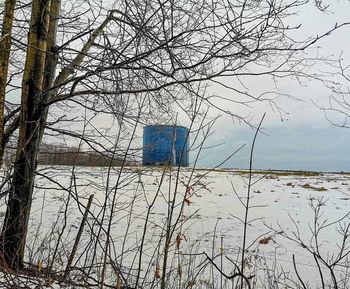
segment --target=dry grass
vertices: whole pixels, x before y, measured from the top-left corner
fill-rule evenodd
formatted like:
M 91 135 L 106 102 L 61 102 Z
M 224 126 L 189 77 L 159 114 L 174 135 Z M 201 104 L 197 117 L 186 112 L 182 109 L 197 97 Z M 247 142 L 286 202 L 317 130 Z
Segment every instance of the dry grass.
M 303 185 L 300 186 L 303 188 L 309 189 L 317 191 L 327 191 L 327 189 L 323 187 L 316 187 L 311 185 L 307 183 Z
M 283 170 L 255 170 L 251 173 L 256 174 L 266 175 L 283 176 L 303 176 L 308 177 L 319 176 L 323 174 L 319 172 L 307 171 L 303 171 Z M 238 170 L 234 172 L 236 172 L 242 174 L 249 174 L 249 171 L 247 170 Z

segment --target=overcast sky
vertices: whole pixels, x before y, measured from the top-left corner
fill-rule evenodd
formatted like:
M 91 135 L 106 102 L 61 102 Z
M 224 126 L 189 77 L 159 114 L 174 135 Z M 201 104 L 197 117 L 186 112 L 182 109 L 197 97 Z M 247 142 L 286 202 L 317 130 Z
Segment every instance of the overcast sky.
M 331 125 L 326 119 L 322 111 L 313 103 L 326 104 L 331 92 L 319 82 L 305 83 L 301 87 L 295 83 L 285 80 L 280 86 L 281 93 L 291 94 L 301 100 L 297 101 L 285 97 L 281 97 L 276 100 L 278 106 L 286 112 L 282 116 L 266 102 L 260 103 L 248 108 L 234 103 L 221 102 L 221 106 L 239 115 L 253 114 L 255 124 L 265 112 L 266 116 L 263 125 L 263 133 L 258 136 L 254 158 L 254 167 L 264 169 L 285 169 L 327 171 L 350 171 L 350 129 L 339 128 Z M 230 117 L 224 115 L 215 123 L 214 132 L 208 141 L 207 145 L 212 148 L 204 150 L 200 158 L 198 166 L 212 167 L 218 164 L 234 151 L 245 143 L 246 147 L 223 165 L 227 167 L 247 168 L 249 164 L 249 150 L 255 131 L 246 126 L 233 123 Z M 313 7 L 300 11 L 299 15 L 293 18 L 294 24 L 302 24 L 297 36 L 298 40 L 310 35 L 320 35 L 333 28 L 335 24 L 350 21 L 350 0 L 329 0 L 330 6 L 327 12 L 321 12 Z M 350 65 L 350 25 L 340 29 L 321 41 L 310 50 L 311 55 L 330 57 L 336 59 L 342 54 L 345 64 Z M 252 90 L 269 91 L 271 83 L 267 83 L 264 79 L 257 79 L 244 84 Z M 220 88 L 213 87 L 217 94 L 229 99 L 233 97 L 232 93 Z M 142 145 L 141 128 L 138 146 Z M 190 156 L 192 163 L 195 157 L 193 151 Z M 211 111 L 213 117 L 220 112 Z M 314 69 L 321 70 L 325 68 L 320 66 Z M 106 123 L 105 119 L 100 123 Z M 19 99 L 18 94 L 14 97 Z
M 331 125 L 326 119 L 323 112 L 312 102 L 325 105 L 331 92 L 320 83 L 313 82 L 302 87 L 286 83 L 281 86 L 282 92 L 291 93 L 303 101 L 298 101 L 282 98 L 278 99 L 278 104 L 289 113 L 284 115 L 282 122 L 279 114 L 273 111 L 267 103 L 261 104 L 252 109 L 256 120 L 265 112 L 267 113 L 263 126 L 265 135 L 259 135 L 256 145 L 254 160 L 254 167 L 266 169 L 286 169 L 326 171 L 350 171 L 350 129 L 340 128 Z M 203 152 L 199 165 L 204 166 L 212 166 L 219 163 L 242 144 L 248 144 L 245 148 L 223 166 L 245 168 L 249 167 L 249 149 L 255 132 L 247 127 L 232 123 L 229 117 L 224 116 L 216 122 L 215 133 L 208 142 L 208 145 L 220 145 Z M 320 34 L 326 31 L 337 23 L 350 21 L 350 1 L 338 1 L 334 0 L 327 13 L 318 12 L 314 9 L 301 12 L 298 19 L 302 25 L 301 37 L 305 33 Z M 345 63 L 350 65 L 350 26 L 346 26 L 318 44 L 317 52 L 324 56 L 338 57 L 341 53 Z M 239 108 L 231 107 L 234 112 L 239 113 Z M 259 83 L 250 83 L 250 86 L 265 84 Z

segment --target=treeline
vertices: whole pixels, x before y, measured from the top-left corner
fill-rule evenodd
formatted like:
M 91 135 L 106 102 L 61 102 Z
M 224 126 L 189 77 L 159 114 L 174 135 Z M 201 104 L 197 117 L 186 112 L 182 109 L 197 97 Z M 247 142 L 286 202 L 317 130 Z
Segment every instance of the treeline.
M 47 144 L 43 144 L 40 150 L 38 157 L 38 165 L 57 165 L 74 166 L 72 165 L 81 166 L 121 166 L 123 163 L 123 158 L 113 157 L 109 156 L 107 152 L 103 153 L 92 151 L 82 151 L 75 147 Z M 128 160 L 123 164 L 128 166 L 135 165 L 136 162 Z

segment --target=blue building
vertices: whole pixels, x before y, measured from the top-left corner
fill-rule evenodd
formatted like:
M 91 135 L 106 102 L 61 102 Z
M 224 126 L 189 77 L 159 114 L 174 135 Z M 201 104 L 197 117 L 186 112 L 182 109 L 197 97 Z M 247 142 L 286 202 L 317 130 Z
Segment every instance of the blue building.
M 160 125 L 149 125 L 144 127 L 143 136 L 143 165 L 174 165 L 187 167 L 189 164 L 189 136 L 188 129 L 182 126 Z

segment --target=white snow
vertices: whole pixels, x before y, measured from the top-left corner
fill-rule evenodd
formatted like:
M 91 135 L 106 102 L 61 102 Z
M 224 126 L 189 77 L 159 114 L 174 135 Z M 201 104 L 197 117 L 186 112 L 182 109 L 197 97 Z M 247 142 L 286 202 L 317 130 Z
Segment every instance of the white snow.
M 98 238 L 91 237 L 91 233 L 98 234 L 101 222 L 104 230 L 108 230 L 108 224 L 111 220 L 111 247 L 110 256 L 120 268 L 138 268 L 138 247 L 140 246 L 148 207 L 158 192 L 158 196 L 149 214 L 141 263 L 142 276 L 148 274 L 152 277 L 157 263 L 161 264 L 163 250 L 158 248 L 159 239 L 164 244 L 164 233 L 167 223 L 169 208 L 169 202 L 177 192 L 172 224 L 178 218 L 179 222 L 174 231 L 171 243 L 171 266 L 177 268 L 176 262 L 180 261 L 189 265 L 188 254 L 205 252 L 210 256 L 219 255 L 214 260 L 229 275 L 235 267 L 223 256 L 236 260 L 243 241 L 243 225 L 238 218 L 243 219 L 245 211 L 241 202 L 245 203 L 247 199 L 248 181 L 249 174 L 243 171 L 198 169 L 182 168 L 177 177 L 177 170 L 163 172 L 161 168 L 125 168 L 121 173 L 117 167 L 109 172 L 107 168 L 76 168 L 60 167 L 52 168 L 40 167 L 37 178 L 28 237 L 27 259 L 35 265 L 39 259 L 47 267 L 50 263 L 57 239 L 62 227 L 67 226 L 61 238 L 62 245 L 55 258 L 62 260 L 54 264 L 57 270 L 64 270 L 65 261 L 69 255 L 84 213 L 84 207 L 90 194 L 94 194 L 94 200 L 79 248 L 74 260 L 74 266 L 82 266 L 85 260 L 91 260 L 94 250 L 94 244 L 98 244 L 95 250 L 101 254 L 107 233 L 102 231 Z M 263 267 L 275 268 L 275 272 L 283 270 L 290 271 L 296 281 L 292 260 L 292 253 L 296 258 L 297 268 L 301 277 L 315 288 L 321 284 L 317 266 L 312 255 L 300 245 L 282 236 L 282 231 L 291 236 L 299 232 L 301 238 L 306 246 L 312 248 L 314 240 L 310 230 L 313 226 L 313 211 L 310 206 L 320 198 L 324 201 L 322 220 L 332 222 L 349 213 L 350 195 L 350 175 L 326 173 L 313 175 L 281 172 L 254 173 L 252 180 L 249 220 L 256 220 L 248 225 L 247 240 L 249 263 L 247 260 L 246 273 L 269 275 L 273 271 L 262 270 Z M 331 258 L 331 254 L 337 253 L 340 242 L 339 223 L 321 230 L 319 248 L 325 258 Z M 339 277 L 346 272 L 346 267 L 339 267 L 335 269 Z M 322 267 L 326 281 L 330 283 L 329 271 Z M 207 271 L 203 272 L 198 278 L 205 284 Z M 181 238 L 180 250 L 176 250 L 176 236 Z M 261 239 L 269 237 L 267 244 L 260 244 Z M 109 271 L 108 280 L 114 279 L 113 274 Z M 0 212 L 4 213 L 6 208 L 3 203 Z M 94 273 L 97 277 L 100 272 L 96 269 Z M 349 223 L 349 218 L 345 218 L 343 222 Z M 109 218 L 113 206 L 113 217 Z M 275 233 L 269 227 L 275 228 Z

